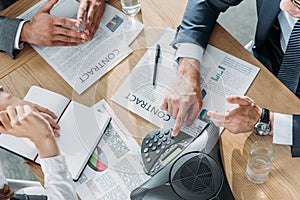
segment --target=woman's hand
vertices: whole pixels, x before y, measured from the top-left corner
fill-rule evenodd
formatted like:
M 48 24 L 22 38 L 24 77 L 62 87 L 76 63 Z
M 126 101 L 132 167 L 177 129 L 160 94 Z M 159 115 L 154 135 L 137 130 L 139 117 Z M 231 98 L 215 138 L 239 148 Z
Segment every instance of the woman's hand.
M 15 107 L 19 105 L 22 106 L 27 105 L 31 107 L 31 109 L 41 113 L 44 118 L 49 122 L 54 131 L 54 135 L 59 136 L 59 133 L 56 131 L 60 129 L 59 125 L 52 120 L 57 118 L 57 117 L 52 111 L 48 109 L 38 105 L 18 98 L 8 93 L 4 92 L 0 92 L 0 100 L 1 104 L 0 106 L 0 110 L 6 110 L 8 106 L 12 106 Z
M 54 137 L 54 133 L 52 128 L 49 123 L 42 115 L 35 111 L 28 105 L 18 106 L 14 107 L 10 106 L 4 111 L 0 111 L 0 120 L 2 124 L 0 127 L 0 132 L 7 134 L 10 134 L 17 137 L 23 137 L 28 138 L 34 142 L 38 150 L 40 157 L 42 158 L 55 156 L 60 154 L 59 150 Z

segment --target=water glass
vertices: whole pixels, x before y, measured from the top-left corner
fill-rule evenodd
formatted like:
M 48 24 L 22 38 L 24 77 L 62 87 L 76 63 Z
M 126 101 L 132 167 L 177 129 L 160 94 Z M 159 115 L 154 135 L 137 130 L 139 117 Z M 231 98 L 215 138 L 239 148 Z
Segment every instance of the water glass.
M 272 164 L 274 160 L 275 156 L 275 151 L 273 146 L 271 143 L 263 141 L 255 141 L 257 142 L 253 143 L 251 147 L 249 152 L 249 156 L 247 164 L 247 171 L 246 169 L 247 178 L 254 183 L 260 184 L 261 183 L 265 182 L 272 167 Z
M 140 10 L 141 7 L 140 0 L 121 0 L 122 11 L 126 14 L 132 16 L 136 15 Z

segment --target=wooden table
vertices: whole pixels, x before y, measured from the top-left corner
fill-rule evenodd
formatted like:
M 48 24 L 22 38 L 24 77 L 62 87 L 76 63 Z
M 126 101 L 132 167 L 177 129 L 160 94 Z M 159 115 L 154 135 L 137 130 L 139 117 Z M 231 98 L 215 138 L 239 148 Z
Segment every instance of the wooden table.
M 107 100 L 115 112 L 128 129 L 136 138 L 140 142 L 147 132 L 155 127 L 144 120 L 113 103 L 110 98 L 114 93 L 119 84 L 135 65 L 145 51 L 145 49 L 152 41 L 153 32 L 157 32 L 167 25 L 174 29 L 180 24 L 184 9 L 187 1 L 161 0 L 141 0 L 142 6 L 142 11 L 136 18 L 145 24 L 145 29 L 132 46 L 135 50 L 129 57 L 122 62 L 113 70 L 107 74 L 81 95 L 76 94 L 72 89 L 28 44 L 15 60 L 11 60 L 6 54 L 0 54 L 0 85 L 4 85 L 5 89 L 20 98 L 24 97 L 31 85 L 37 85 L 61 94 L 80 102 L 88 106 L 91 106 L 103 98 Z M 227 178 L 236 199 L 300 199 L 300 164 L 300 160 L 296 158 L 291 158 L 290 146 L 275 145 L 276 155 L 272 170 L 267 181 L 261 185 L 254 184 L 248 181 L 245 174 L 249 147 L 257 139 L 263 140 L 272 141 L 272 137 L 259 137 L 254 134 L 248 133 L 235 135 L 225 130 L 221 137 L 221 151 Z M 290 92 L 258 61 L 251 55 L 225 30 L 218 24 L 213 33 L 210 43 L 220 49 L 261 68 L 261 70 L 246 94 L 253 99 L 262 107 L 267 107 L 273 111 L 285 113 L 300 113 L 300 100 Z M 1 15 L 14 17 L 19 15 L 38 1 L 19 0 L 16 4 L 1 12 Z M 41 171 L 37 165 L 30 163 L 29 166 L 40 181 L 44 178 Z M 113 0 L 109 3 L 120 9 L 120 4 L 118 0 Z

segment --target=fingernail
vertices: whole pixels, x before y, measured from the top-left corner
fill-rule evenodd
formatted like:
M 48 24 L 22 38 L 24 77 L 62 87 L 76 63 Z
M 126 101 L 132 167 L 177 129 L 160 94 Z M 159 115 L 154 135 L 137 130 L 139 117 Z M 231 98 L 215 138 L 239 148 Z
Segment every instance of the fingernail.
M 177 136 L 178 135 L 174 133 L 174 132 L 173 130 L 171 138 L 173 139 L 173 138 Z
M 80 38 L 84 40 L 86 39 L 86 35 L 83 33 L 81 33 Z
M 90 31 L 86 29 L 86 30 L 83 31 L 88 35 L 91 34 L 88 32 Z

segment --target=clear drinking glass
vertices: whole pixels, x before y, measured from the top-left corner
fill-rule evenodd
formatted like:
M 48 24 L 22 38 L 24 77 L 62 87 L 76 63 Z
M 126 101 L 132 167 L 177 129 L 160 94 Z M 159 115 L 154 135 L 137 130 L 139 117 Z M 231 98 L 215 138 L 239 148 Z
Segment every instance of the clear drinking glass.
M 122 11 L 126 14 L 132 16 L 136 15 L 140 10 L 141 7 L 140 0 L 121 0 Z
M 275 151 L 273 146 L 271 143 L 263 141 L 255 141 L 257 142 L 253 143 L 251 147 L 249 152 L 249 156 L 247 164 L 247 171 L 246 169 L 247 178 L 251 181 L 258 184 L 263 183 L 268 177 L 268 175 L 272 167 L 272 164 L 274 160 L 275 156 Z

